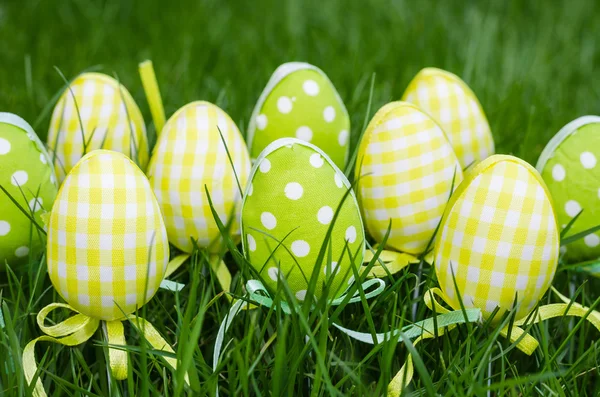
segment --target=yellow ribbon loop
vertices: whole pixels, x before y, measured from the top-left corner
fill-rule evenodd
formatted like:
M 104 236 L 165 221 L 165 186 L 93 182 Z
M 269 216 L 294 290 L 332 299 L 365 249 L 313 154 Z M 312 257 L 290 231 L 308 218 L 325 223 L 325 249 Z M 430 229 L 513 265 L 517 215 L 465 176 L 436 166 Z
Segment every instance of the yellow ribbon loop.
M 75 346 L 85 342 L 93 336 L 100 324 L 100 320 L 82 314 L 68 304 L 53 303 L 43 308 L 37 315 L 37 322 L 40 329 L 49 336 L 42 336 L 33 340 L 26 345 L 23 352 L 23 367 L 27 384 L 31 385 L 38 371 L 35 355 L 35 346 L 37 342 L 49 342 L 61 344 L 67 346 Z M 148 321 L 133 315 L 129 317 L 138 328 L 144 337 L 154 349 L 167 352 L 175 355 L 174 351 L 153 326 Z M 123 380 L 127 378 L 128 359 L 126 351 L 109 347 L 109 361 L 111 372 L 116 379 Z M 105 321 L 105 333 L 109 345 L 118 346 L 126 346 L 122 321 Z M 45 326 L 45 320 L 52 311 L 60 308 L 67 309 L 77 314 L 53 326 Z M 32 393 L 36 397 L 47 397 L 40 378 L 38 376 Z M 178 361 L 172 357 L 162 357 L 176 370 Z M 186 373 L 185 380 L 189 386 L 189 378 Z
M 68 305 L 55 303 L 47 306 L 38 313 L 37 322 L 43 332 L 50 336 L 41 336 L 28 343 L 25 347 L 23 353 L 23 367 L 26 380 L 30 386 L 38 371 L 35 359 L 35 346 L 37 342 L 49 342 L 56 343 L 68 346 L 76 346 L 90 339 L 99 327 L 99 320 L 84 315 L 79 313 L 75 309 Z M 58 308 L 64 308 L 73 311 L 77 314 L 60 323 L 53 326 L 45 326 L 44 322 L 49 313 Z M 33 392 L 34 397 L 45 397 L 47 396 L 40 378 L 38 376 Z
M 139 71 L 145 93 L 151 112 L 156 131 L 156 135 L 159 136 L 165 123 L 165 114 L 161 96 L 153 66 L 152 61 L 147 60 L 139 64 Z
M 118 380 L 122 380 L 126 379 L 128 374 L 127 372 L 128 362 L 127 353 L 126 351 L 109 347 L 109 362 L 112 374 Z M 109 345 L 113 345 L 126 346 L 123 323 L 120 321 L 106 321 L 106 334 Z
M 386 277 L 394 274 L 411 264 L 421 262 L 418 258 L 412 255 L 405 253 L 386 250 L 382 250 L 377 260 L 367 275 L 368 278 L 375 278 Z M 368 263 L 372 261 L 375 255 L 375 253 L 369 250 L 366 250 L 363 262 Z

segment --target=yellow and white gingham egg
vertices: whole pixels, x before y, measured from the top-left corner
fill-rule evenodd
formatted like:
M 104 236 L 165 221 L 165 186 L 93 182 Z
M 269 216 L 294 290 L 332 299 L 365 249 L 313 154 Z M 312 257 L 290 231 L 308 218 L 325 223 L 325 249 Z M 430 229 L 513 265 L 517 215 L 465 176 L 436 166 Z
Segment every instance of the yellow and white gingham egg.
M 482 107 L 472 90 L 457 76 L 446 71 L 435 68 L 425 68 L 418 73 L 407 87 L 402 99 L 415 104 L 429 114 L 442 128 L 449 139 L 464 169 L 474 162 L 482 160 L 494 154 L 494 143 L 489 124 Z
M 465 179 L 453 195 L 443 216 L 434 252 L 436 273 L 441 287 L 453 308 L 459 310 L 460 306 L 453 280 L 453 273 L 464 305 L 468 308 L 481 308 L 484 318 L 488 318 L 495 309 L 499 307 L 498 315 L 491 321 L 498 322 L 503 314 L 512 308 L 517 296 L 516 320 L 525 317 L 536 305 L 550 285 L 556 269 L 559 253 L 559 234 L 555 215 L 549 193 L 540 175 L 533 167 L 516 157 L 501 155 L 494 155 L 476 165 L 465 174 Z
M 206 185 L 214 207 L 224 225 L 230 220 L 236 222 L 239 216 L 240 189 L 236 181 L 236 174 L 242 189 L 244 190 L 251 166 L 249 154 L 241 133 L 233 121 L 222 109 L 211 103 L 199 101 L 188 104 L 177 111 L 164 126 L 152 155 L 148 169 L 149 179 L 163 213 L 170 242 L 182 251 L 190 253 L 193 248 L 192 239 L 197 240 L 199 247 L 217 247 L 211 243 L 220 240 L 220 232 L 212 214 L 205 190 Z M 231 230 L 234 235 L 239 233 L 235 224 Z M 227 150 L 231 156 L 231 163 L 228 157 Z
M 70 305 L 83 314 L 104 320 L 116 320 L 144 305 L 156 292 L 164 276 L 169 258 L 169 249 L 166 231 L 159 207 L 145 175 L 131 160 L 121 153 L 97 149 L 83 157 L 68 174 L 60 189 L 52 210 L 48 227 L 47 261 L 49 275 L 54 286 L 60 294 Z
M 400 251 L 415 254 L 423 253 L 432 237 L 445 209 L 453 187 L 458 185 L 462 179 L 462 170 L 457 158 L 445 134 L 432 118 L 415 106 L 406 102 L 394 102 L 386 105 L 379 110 L 369 124 L 361 140 L 355 174 L 359 182 L 357 191 L 366 227 L 372 237 L 380 243 L 384 239 L 391 220 L 391 230 L 387 242 L 388 246 Z
M 127 89 L 112 77 L 99 73 L 83 73 L 74 79 L 62 95 L 53 111 L 47 142 L 51 155 L 55 156 L 55 168 L 60 182 L 84 154 L 84 145 L 87 152 L 97 149 L 105 149 L 124 153 L 135 161 L 144 170 L 148 161 L 148 145 L 144 121 L 140 111 Z

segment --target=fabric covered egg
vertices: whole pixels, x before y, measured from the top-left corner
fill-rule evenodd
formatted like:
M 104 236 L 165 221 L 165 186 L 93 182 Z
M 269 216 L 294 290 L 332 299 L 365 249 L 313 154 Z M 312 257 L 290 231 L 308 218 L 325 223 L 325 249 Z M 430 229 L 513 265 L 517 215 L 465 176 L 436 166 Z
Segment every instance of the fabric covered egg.
M 482 107 L 475 95 L 468 85 L 457 76 L 446 71 L 435 68 L 425 68 L 419 72 L 409 84 L 403 96 L 403 100 L 413 103 L 426 112 L 439 124 L 448 137 L 464 169 L 476 161 L 483 160 L 494 153 L 494 143 L 489 124 Z
M 275 140 L 285 137 L 293 137 L 312 143 L 322 149 L 334 162 L 338 167 L 343 168 L 347 159 L 349 148 L 350 118 L 343 102 L 333 84 L 322 70 L 308 63 L 293 62 L 283 64 L 275 71 L 261 95 L 253 111 L 248 129 L 248 145 L 251 156 L 254 160 L 266 146 Z
M 573 121 L 564 127 L 552 138 L 543 151 L 539 159 L 536 167 L 546 182 L 553 199 L 559 223 L 563 228 L 583 209 L 584 211 L 572 226 L 568 234 L 570 235 L 582 232 L 599 224 L 600 214 L 600 165 L 596 164 L 600 156 L 600 116 L 584 116 Z M 565 258 L 569 261 L 585 261 L 600 257 L 600 234 L 596 232 L 566 246 Z
M 201 101 L 188 104 L 177 111 L 166 123 L 159 137 L 148 168 L 149 179 L 163 213 L 170 242 L 181 250 L 188 253 L 192 252 L 193 246 L 191 239 L 197 240 L 199 246 L 220 249 L 212 242 L 221 241 L 221 235 L 213 216 L 205 190 L 205 185 L 208 189 L 213 205 L 223 224 L 227 224 L 228 220 L 237 221 L 239 214 L 239 204 L 241 200 L 241 189 L 245 188 L 251 166 L 248 151 L 239 129 L 228 115 L 222 109 L 210 103 Z M 234 235 L 239 233 L 235 222 L 231 231 Z M 241 186 L 237 185 L 236 174 L 238 179 Z M 232 156 L 230 162 L 227 152 Z
M 55 168 L 60 182 L 84 154 L 96 149 L 106 149 L 123 153 L 133 159 L 144 170 L 148 161 L 148 144 L 143 117 L 137 105 L 125 87 L 112 77 L 99 73 L 83 73 L 75 78 L 61 96 L 53 112 L 47 139 L 48 146 L 55 159 Z
M 386 105 L 379 110 L 369 124 L 360 143 L 355 174 L 359 201 L 367 230 L 376 241 L 382 242 L 387 232 L 391 219 L 391 230 L 386 244 L 398 251 L 414 254 L 423 253 L 432 237 L 441 218 L 452 191 L 462 180 L 462 171 L 461 166 L 445 134 L 432 118 L 415 106 L 406 102 L 394 102 Z
M 512 156 L 494 155 L 481 162 L 467 172 L 464 180 L 453 195 L 443 215 L 434 249 L 435 267 L 440 286 L 454 310 L 459 310 L 460 306 L 453 279 L 453 273 L 464 305 L 468 308 L 480 308 L 485 319 L 499 306 L 499 311 L 492 321 L 497 323 L 505 312 L 513 307 L 516 295 L 516 320 L 523 318 L 533 309 L 551 284 L 557 265 L 559 250 L 559 234 L 550 196 L 545 184 L 536 170 L 524 161 Z
M 10 113 L 0 113 L 0 186 L 7 190 L 11 197 L 16 200 L 23 209 L 30 211 L 39 226 L 44 226 L 40 215 L 51 208 L 57 193 L 57 183 L 50 158 L 44 146 L 28 123 L 18 116 Z M 4 270 L 6 262 L 11 265 L 25 262 L 31 250 L 36 253 L 41 252 L 44 240 L 43 233 L 36 228 L 31 221 L 14 203 L 8 195 L 0 190 L 0 270 Z
M 49 275 L 54 286 L 66 302 L 80 312 L 88 316 L 108 321 L 120 319 L 142 306 L 152 297 L 163 279 L 169 257 L 169 249 L 166 231 L 159 207 L 146 176 L 130 159 L 121 153 L 97 149 L 85 155 L 69 173 L 61 187 L 51 212 L 48 230 L 47 262 Z
M 342 173 L 328 156 L 316 146 L 294 138 L 284 138 L 274 142 L 261 153 L 254 166 L 242 206 L 241 220 L 244 252 L 251 264 L 268 284 L 275 290 L 279 278 L 284 277 L 290 289 L 299 300 L 304 300 L 313 271 L 319 271 L 315 292 L 316 297 L 321 296 L 323 284 L 327 282 L 333 298 L 344 292 L 353 279 L 352 263 L 359 270 L 364 254 L 365 245 L 363 228 L 359 209 L 354 194 L 350 191 L 342 205 L 342 200 L 350 188 L 350 184 Z M 328 250 L 322 263 L 317 263 L 318 256 L 337 210 L 341 205 L 340 212 L 334 223 Z M 326 260 L 331 253 L 331 261 Z

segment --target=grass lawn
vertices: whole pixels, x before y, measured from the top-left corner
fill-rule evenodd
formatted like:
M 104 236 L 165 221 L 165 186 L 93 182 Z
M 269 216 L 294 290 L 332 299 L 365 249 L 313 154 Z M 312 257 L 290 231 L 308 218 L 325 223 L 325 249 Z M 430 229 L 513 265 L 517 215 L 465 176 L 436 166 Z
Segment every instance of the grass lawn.
M 16 113 L 30 122 L 41 138 L 45 140 L 56 93 L 64 88 L 56 65 L 68 79 L 91 67 L 117 77 L 129 89 L 144 114 L 152 143 L 156 136 L 137 70 L 138 62 L 152 58 L 168 116 L 185 104 L 200 98 L 220 105 L 245 133 L 252 109 L 271 73 L 280 63 L 298 60 L 314 64 L 325 70 L 344 100 L 352 120 L 351 143 L 354 148 L 366 122 L 384 103 L 399 99 L 411 78 L 424 66 L 437 66 L 459 75 L 470 85 L 485 109 L 499 153 L 514 154 L 533 164 L 550 138 L 566 123 L 585 114 L 598 114 L 600 107 L 600 3 L 590 0 L 559 2 L 500 1 L 382 1 L 378 0 L 236 1 L 159 1 L 7 0 L 0 2 L 0 111 Z M 178 295 L 161 289 L 140 313 L 157 327 L 199 381 L 194 391 L 183 384 L 183 372 L 173 373 L 143 343 L 138 332 L 126 325 L 130 365 L 128 381 L 117 381 L 107 376 L 106 342 L 99 331 L 86 344 L 73 348 L 40 342 L 37 356 L 46 390 L 53 396 L 82 395 L 212 395 L 218 381 L 221 395 L 348 395 L 365 396 L 385 394 L 388 384 L 405 361 L 407 349 L 402 342 L 390 341 L 374 346 L 352 340 L 330 325 L 335 322 L 362 332 L 382 332 L 432 316 L 423 303 L 423 290 L 436 285 L 435 274 L 425 265 L 419 278 L 417 265 L 388 279 L 385 292 L 373 299 L 340 307 L 320 306 L 291 315 L 264 307 L 238 316 L 226 338 L 226 353 L 216 375 L 212 370 L 213 348 L 218 329 L 230 306 L 218 287 L 202 252 L 197 253 L 189 266 L 175 273 L 174 280 L 188 284 Z M 591 324 L 575 319 L 553 319 L 530 328 L 541 346 L 529 357 L 498 335 L 499 328 L 462 325 L 438 338 L 417 345 L 416 374 L 406 393 L 454 395 L 596 395 L 600 387 L 600 334 Z M 0 395 L 17 396 L 28 394 L 20 360 L 24 345 L 41 334 L 34 317 L 47 304 L 61 301 L 48 278 L 45 262 L 36 259 L 10 273 L 0 273 L 0 291 L 6 326 L 0 337 Z M 560 263 L 553 285 L 568 296 L 581 287 L 577 301 L 590 306 L 599 298 L 600 281 L 567 269 Z M 240 295 L 249 271 L 239 271 L 230 254 L 225 258 L 233 273 L 235 292 Z M 557 302 L 548 293 L 541 303 Z M 417 283 L 421 294 L 412 294 Z M 52 317 L 59 322 L 66 314 Z

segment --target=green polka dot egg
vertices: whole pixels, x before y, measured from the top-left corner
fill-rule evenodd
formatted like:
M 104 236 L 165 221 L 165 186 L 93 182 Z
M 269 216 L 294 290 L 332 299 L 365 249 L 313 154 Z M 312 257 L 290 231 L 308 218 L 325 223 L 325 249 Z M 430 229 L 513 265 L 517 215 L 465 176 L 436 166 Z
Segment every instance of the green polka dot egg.
M 238 220 L 241 198 L 241 189 L 245 188 L 251 166 L 249 154 L 241 133 L 229 115 L 217 106 L 207 102 L 198 101 L 186 105 L 177 111 L 164 126 L 156 144 L 148 169 L 150 183 L 163 213 L 170 242 L 184 252 L 191 253 L 193 248 L 192 238 L 201 246 L 218 250 L 221 234 L 212 214 L 205 188 L 207 188 L 215 209 L 224 225 Z M 239 236 L 239 225 L 234 224 L 231 229 L 234 236 Z
M 494 153 L 494 143 L 489 124 L 482 107 L 474 93 L 462 79 L 452 73 L 436 68 L 425 68 L 419 72 L 409 84 L 403 96 L 403 100 L 413 103 L 426 112 L 440 125 L 450 140 L 461 164 L 465 168 L 477 161 L 483 160 Z
M 316 146 L 294 138 L 284 138 L 274 142 L 265 149 L 256 160 L 242 206 L 241 220 L 244 252 L 248 260 L 270 287 L 276 290 L 278 281 L 284 278 L 296 298 L 304 301 L 313 271 L 318 272 L 315 297 L 320 297 L 323 292 L 323 284 L 328 283 L 329 297 L 334 298 L 343 292 L 354 280 L 351 265 L 360 268 L 364 254 L 365 240 L 359 208 L 353 193 L 346 194 L 351 187 L 344 175 L 328 156 Z M 332 232 L 322 263 L 316 263 L 330 227 Z M 335 214 L 339 207 L 341 211 L 334 220 Z
M 60 182 L 85 153 L 97 149 L 106 149 L 123 153 L 136 161 L 141 168 L 145 169 L 148 159 L 148 145 L 144 121 L 141 112 L 126 88 L 112 77 L 99 73 L 83 73 L 75 78 L 59 99 L 53 112 L 47 139 L 48 148 L 55 158 L 55 168 Z
M 0 113 L 0 184 L 21 207 L 32 214 L 40 227 L 44 225 L 40 215 L 51 208 L 57 193 L 57 184 L 51 160 L 44 146 L 28 123 L 18 116 L 10 113 Z M 0 270 L 4 270 L 6 262 L 11 266 L 24 262 L 29 254 L 40 253 L 43 246 L 43 235 L 21 211 L 5 193 L 0 190 L 0 259 Z
M 248 146 L 253 160 L 272 142 L 282 137 L 294 137 L 318 146 L 331 158 L 338 167 L 343 168 L 347 159 L 349 148 L 350 118 L 344 104 L 332 83 L 322 70 L 308 63 L 293 62 L 281 65 L 273 74 L 257 103 L 252 114 L 248 131 Z
M 48 228 L 47 263 L 49 276 L 54 286 L 66 302 L 85 315 L 108 321 L 120 319 L 144 305 L 155 293 L 164 277 L 169 257 L 169 246 L 163 218 L 146 176 L 132 160 L 117 151 L 95 150 L 84 156 L 69 173 L 61 187 L 51 212 Z
M 571 122 L 564 127 L 552 138 L 543 151 L 539 159 L 536 167 L 546 182 L 554 201 L 559 224 L 564 228 L 581 210 L 585 210 L 570 228 L 569 235 L 578 233 L 598 225 L 600 217 L 600 164 L 596 164 L 600 156 L 600 116 L 584 116 Z M 600 257 L 600 234 L 596 232 L 588 235 L 582 239 L 563 247 L 565 259 L 569 261 L 582 261 L 594 259 Z
M 481 309 L 484 319 L 489 319 L 495 309 L 500 308 L 491 322 L 495 324 L 499 322 L 506 311 L 512 309 L 516 301 L 516 320 L 523 318 L 533 309 L 549 287 L 556 271 L 559 252 L 559 233 L 550 195 L 543 180 L 535 168 L 514 156 L 494 155 L 481 162 L 466 172 L 464 179 L 450 199 L 440 224 L 434 250 L 435 268 L 439 283 L 450 305 L 456 310 L 460 309 L 459 296 L 456 292 L 454 278 L 464 307 Z
M 355 174 L 358 181 L 357 192 L 366 226 L 371 236 L 378 242 L 382 242 L 391 223 L 391 229 L 387 242 L 388 246 L 400 251 L 413 254 L 423 254 L 434 234 L 450 196 L 453 187 L 457 186 L 462 180 L 462 171 L 456 155 L 443 131 L 433 119 L 417 107 L 406 102 L 394 102 L 384 106 L 378 111 L 369 124 L 360 143 Z

